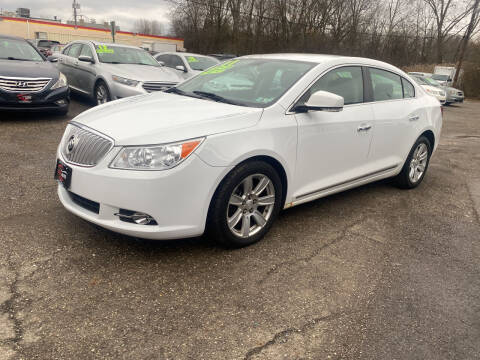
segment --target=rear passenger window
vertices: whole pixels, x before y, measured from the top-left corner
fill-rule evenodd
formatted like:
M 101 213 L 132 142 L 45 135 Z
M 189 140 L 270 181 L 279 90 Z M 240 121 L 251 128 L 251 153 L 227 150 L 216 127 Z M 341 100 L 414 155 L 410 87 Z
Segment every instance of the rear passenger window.
M 402 77 L 403 92 L 404 98 L 414 98 L 415 96 L 415 90 L 413 85 L 407 80 L 403 78 Z
M 373 89 L 373 95 L 374 101 L 379 101 L 399 99 L 403 99 L 403 89 L 401 79 L 401 77 L 391 72 L 373 68 L 370 68 L 369 71 L 372 85 Z
M 304 104 L 312 94 L 318 91 L 327 91 L 343 97 L 345 105 L 362 103 L 364 98 L 363 89 L 363 76 L 361 67 L 354 66 L 356 67 L 343 67 L 332 70 L 323 76 L 304 94 L 298 104 Z

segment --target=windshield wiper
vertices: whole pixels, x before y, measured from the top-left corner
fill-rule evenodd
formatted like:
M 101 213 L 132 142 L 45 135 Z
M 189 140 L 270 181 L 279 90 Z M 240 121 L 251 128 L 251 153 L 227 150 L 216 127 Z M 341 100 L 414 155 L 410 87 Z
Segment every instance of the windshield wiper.
M 193 93 L 200 96 L 204 98 L 210 99 L 214 101 L 219 102 L 235 105 L 240 105 L 236 102 L 231 100 L 229 100 L 219 95 L 213 93 L 201 91 L 193 91 Z
M 170 93 L 174 93 L 179 95 L 191 97 L 196 98 L 201 98 L 200 96 L 189 93 L 186 93 L 186 92 L 175 87 L 172 87 L 168 89 L 163 92 Z

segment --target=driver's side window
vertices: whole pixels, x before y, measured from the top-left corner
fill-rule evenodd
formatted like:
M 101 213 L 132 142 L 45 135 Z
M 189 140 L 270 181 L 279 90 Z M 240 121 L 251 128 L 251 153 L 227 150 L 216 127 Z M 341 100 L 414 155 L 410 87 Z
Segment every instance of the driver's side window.
M 307 100 L 309 99 L 312 94 L 318 91 L 325 91 L 344 97 L 344 105 L 356 104 L 364 102 L 363 83 L 363 74 L 360 66 L 350 66 L 348 67 L 342 67 L 332 70 L 323 76 L 313 84 L 309 90 L 302 96 L 297 105 L 304 105 Z

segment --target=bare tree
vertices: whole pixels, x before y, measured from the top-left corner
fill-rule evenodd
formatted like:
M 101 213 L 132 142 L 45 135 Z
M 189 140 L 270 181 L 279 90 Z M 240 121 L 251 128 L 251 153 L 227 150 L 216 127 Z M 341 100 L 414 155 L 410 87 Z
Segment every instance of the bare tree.
M 437 63 L 443 63 L 443 47 L 445 40 L 458 25 L 463 20 L 467 17 L 471 10 L 470 4 L 463 0 L 424 0 L 428 6 L 432 9 L 436 23 L 437 41 Z
M 139 19 L 135 21 L 134 27 L 134 31 L 138 33 L 153 35 L 162 35 L 163 33 L 163 27 L 161 23 L 159 21 L 155 20 L 141 19 Z

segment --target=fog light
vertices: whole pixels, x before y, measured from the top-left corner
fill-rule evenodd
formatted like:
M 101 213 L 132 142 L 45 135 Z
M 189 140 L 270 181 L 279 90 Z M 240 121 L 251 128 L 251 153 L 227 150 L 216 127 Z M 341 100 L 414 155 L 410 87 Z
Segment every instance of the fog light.
M 115 213 L 114 215 L 120 217 L 118 218 L 122 221 L 143 225 L 157 225 L 157 223 L 154 219 L 154 218 L 147 214 L 139 212 L 135 212 L 130 210 L 120 209 L 120 213 Z

